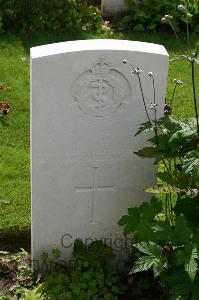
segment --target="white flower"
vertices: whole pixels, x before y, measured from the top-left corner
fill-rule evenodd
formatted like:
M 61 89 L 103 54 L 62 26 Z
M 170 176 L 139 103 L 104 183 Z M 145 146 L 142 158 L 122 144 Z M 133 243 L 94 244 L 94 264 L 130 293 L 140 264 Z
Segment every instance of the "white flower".
M 187 12 L 184 6 L 182 5 L 178 5 L 177 8 L 178 11 L 183 13 L 187 13 Z
M 153 72 L 148 72 L 148 76 L 151 77 L 153 77 Z
M 165 18 L 167 20 L 171 20 L 173 17 L 174 16 L 168 15 L 166 13 Z
M 132 72 L 132 74 L 134 74 L 138 75 L 144 72 L 142 71 L 144 70 L 142 70 L 138 68 L 136 70 L 135 68 Z
M 164 23 L 168 22 L 167 21 L 165 17 L 163 17 L 162 19 L 161 17 L 161 22 Z
M 184 83 L 182 82 L 184 81 L 175 79 L 173 80 L 176 85 L 182 85 Z

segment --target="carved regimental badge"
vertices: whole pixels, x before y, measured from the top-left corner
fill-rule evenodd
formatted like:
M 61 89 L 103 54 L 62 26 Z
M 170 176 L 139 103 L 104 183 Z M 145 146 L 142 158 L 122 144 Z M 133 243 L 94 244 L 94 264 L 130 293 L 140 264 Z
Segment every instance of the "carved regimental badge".
M 127 79 L 120 72 L 115 69 L 108 63 L 103 59 L 105 58 L 100 58 L 99 61 L 88 70 L 82 73 L 78 78 L 74 85 L 73 94 L 80 110 L 84 113 L 92 116 L 99 117 L 108 116 L 115 112 L 123 103 L 129 101 L 131 92 L 129 84 Z

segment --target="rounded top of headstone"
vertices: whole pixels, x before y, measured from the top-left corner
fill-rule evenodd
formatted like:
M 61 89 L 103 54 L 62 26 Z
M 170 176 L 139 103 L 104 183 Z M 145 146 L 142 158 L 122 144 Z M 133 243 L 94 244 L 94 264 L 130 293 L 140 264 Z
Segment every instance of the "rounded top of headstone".
M 157 44 L 142 42 L 125 40 L 105 39 L 94 39 L 90 40 L 82 40 L 62 42 L 58 43 L 50 44 L 34 47 L 30 49 L 31 58 L 34 59 L 52 55 L 63 54 L 63 53 L 83 51 L 104 50 L 132 51 L 136 52 L 151 53 L 168 56 L 168 54 L 164 46 Z

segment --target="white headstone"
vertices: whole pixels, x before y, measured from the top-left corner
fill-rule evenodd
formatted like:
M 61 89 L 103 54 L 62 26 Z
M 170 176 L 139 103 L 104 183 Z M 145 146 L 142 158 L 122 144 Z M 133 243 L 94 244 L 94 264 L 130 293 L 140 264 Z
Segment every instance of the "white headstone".
M 136 205 L 147 199 L 144 189 L 154 184 L 155 180 L 155 170 L 151 160 L 142 160 L 132 153 L 141 148 L 144 140 L 143 136 L 133 137 L 141 122 L 147 121 L 139 87 L 137 76 L 131 74 L 130 68 L 122 63 L 124 58 L 146 72 L 152 71 L 155 77 L 156 93 L 159 115 L 163 112 L 168 65 L 168 55 L 164 47 L 160 45 L 137 42 L 114 40 L 88 40 L 60 43 L 31 48 L 31 146 L 32 226 L 32 253 L 34 259 L 38 259 L 43 251 L 57 247 L 64 251 L 66 257 L 71 254 L 74 238 L 80 238 L 84 240 L 110 238 L 112 245 L 121 234 L 121 228 L 116 224 L 122 215 L 126 213 L 128 208 Z M 144 91 L 149 112 L 153 95 L 153 91 L 151 78 L 141 75 Z
M 128 9 L 123 0 L 102 0 L 101 3 L 101 7 L 102 15 L 105 16 L 111 16 L 116 15 L 122 12 L 127 10 Z

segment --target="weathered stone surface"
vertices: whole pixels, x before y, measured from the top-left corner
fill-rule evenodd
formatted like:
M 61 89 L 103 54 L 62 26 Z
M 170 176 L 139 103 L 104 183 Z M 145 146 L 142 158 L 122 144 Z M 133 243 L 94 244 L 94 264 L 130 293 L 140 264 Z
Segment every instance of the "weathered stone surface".
M 116 40 L 87 40 L 61 43 L 31 48 L 31 179 L 32 211 L 32 251 L 33 259 L 38 259 L 42 251 L 58 247 L 68 256 L 71 254 L 74 238 L 90 239 L 98 239 L 109 238 L 113 246 L 115 241 L 121 236 L 121 231 L 117 223 L 120 217 L 127 212 L 127 208 L 134 206 L 147 199 L 144 189 L 154 184 L 155 169 L 152 165 L 153 161 L 139 159 L 133 152 L 143 147 L 143 136 L 133 137 L 140 123 L 146 121 L 145 113 L 138 82 L 137 76 L 131 74 L 131 70 L 129 66 L 123 64 L 123 59 L 127 59 L 133 64 L 146 72 L 152 71 L 154 75 L 158 105 L 158 114 L 162 115 L 163 111 L 168 64 L 168 55 L 164 47 L 159 45 L 136 42 Z M 141 78 L 149 112 L 153 94 L 151 78 L 142 74 Z

